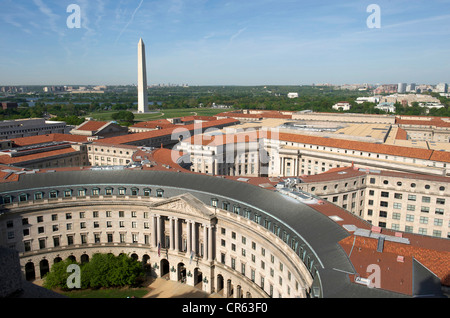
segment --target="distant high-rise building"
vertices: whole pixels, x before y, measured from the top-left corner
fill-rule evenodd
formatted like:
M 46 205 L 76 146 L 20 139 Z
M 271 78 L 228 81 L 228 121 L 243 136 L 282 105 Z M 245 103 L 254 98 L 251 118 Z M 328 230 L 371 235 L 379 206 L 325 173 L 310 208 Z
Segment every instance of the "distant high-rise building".
M 406 92 L 415 92 L 416 90 L 416 84 L 414 83 L 410 83 L 412 84 L 407 85 L 406 90 Z
M 446 83 L 438 83 L 440 84 L 436 85 L 436 91 L 442 93 L 446 93 L 448 89 L 448 84 Z
M 138 46 L 138 113 L 144 113 L 148 112 L 148 105 L 147 84 L 146 64 L 145 51 L 145 46 L 143 41 L 141 37 Z
M 405 83 L 399 83 L 398 86 L 398 93 L 404 93 L 406 92 L 406 88 L 407 84 Z

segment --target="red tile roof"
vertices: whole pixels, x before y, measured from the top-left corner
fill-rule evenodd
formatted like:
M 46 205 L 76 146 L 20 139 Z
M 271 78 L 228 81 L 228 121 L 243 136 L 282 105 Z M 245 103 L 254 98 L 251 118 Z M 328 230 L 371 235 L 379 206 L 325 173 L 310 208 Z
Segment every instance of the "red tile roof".
M 165 119 L 158 119 L 160 120 L 156 120 L 150 121 L 137 123 L 134 125 L 130 127 L 133 128 L 146 128 L 155 129 L 159 127 L 164 128 L 169 128 L 175 126 L 174 124 L 173 124 L 169 121 Z
M 76 128 L 76 130 L 87 131 L 97 131 L 101 128 L 111 122 L 101 121 L 94 121 L 90 120 L 92 121 L 87 121 Z
M 398 140 L 407 140 L 407 134 L 406 130 L 403 129 L 399 127 L 397 131 L 397 133 L 395 139 Z
M 349 140 L 329 138 L 295 134 L 283 133 L 282 132 L 275 134 L 279 140 L 291 142 L 307 144 L 319 146 L 330 147 L 356 151 L 398 156 L 420 159 L 446 162 L 450 162 L 450 157 L 448 152 L 442 152 L 426 149 L 407 147 L 391 145 L 379 144 Z
M 222 119 L 198 124 L 184 125 L 180 126 L 176 125 L 173 127 L 164 129 L 145 132 L 130 134 L 121 136 L 102 139 L 102 143 L 109 144 L 123 144 L 145 140 L 155 138 L 166 136 L 171 136 L 174 131 L 178 129 L 185 131 L 193 131 L 196 129 L 205 128 L 221 127 L 239 123 L 238 121 L 233 119 Z
M 15 164 L 40 159 L 49 159 L 50 161 L 50 158 L 66 154 L 76 153 L 78 151 L 70 147 L 68 148 L 67 148 L 56 150 L 39 153 L 37 153 L 21 156 L 15 157 L 11 157 L 8 155 L 0 155 L 0 164 Z
M 45 143 L 52 142 L 62 142 L 62 141 L 82 143 L 88 141 L 88 136 L 83 136 L 67 134 L 49 134 L 47 135 L 41 135 L 12 139 L 14 146 L 19 147 L 27 146 Z
M 420 117 L 416 119 L 414 119 L 414 117 L 407 116 L 403 116 L 399 118 L 396 118 L 396 123 L 400 125 L 410 125 L 425 126 L 446 127 L 450 127 L 450 122 L 449 118 L 443 117 Z

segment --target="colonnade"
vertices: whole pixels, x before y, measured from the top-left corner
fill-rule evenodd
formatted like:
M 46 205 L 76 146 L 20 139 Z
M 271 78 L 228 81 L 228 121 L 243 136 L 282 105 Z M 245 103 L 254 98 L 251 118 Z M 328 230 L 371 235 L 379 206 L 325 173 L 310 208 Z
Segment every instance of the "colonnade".
M 215 225 L 211 222 L 204 222 L 209 220 L 198 221 L 190 219 L 183 219 L 173 216 L 165 216 L 158 214 L 151 215 L 151 223 L 153 228 L 151 232 L 152 237 L 151 240 L 152 245 L 158 248 L 162 248 L 177 253 L 184 253 L 189 259 L 193 255 L 200 257 L 209 262 L 215 260 L 214 231 Z

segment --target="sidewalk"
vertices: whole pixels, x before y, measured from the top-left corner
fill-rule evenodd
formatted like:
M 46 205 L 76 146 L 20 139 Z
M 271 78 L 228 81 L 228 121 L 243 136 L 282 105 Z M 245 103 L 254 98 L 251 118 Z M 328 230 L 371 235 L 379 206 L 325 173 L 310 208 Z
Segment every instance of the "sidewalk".
M 150 290 L 150 292 L 142 298 L 218 298 L 222 296 L 215 294 L 211 295 L 194 287 L 178 282 L 167 280 L 163 278 L 158 278 L 154 279 L 151 279 L 148 287 Z

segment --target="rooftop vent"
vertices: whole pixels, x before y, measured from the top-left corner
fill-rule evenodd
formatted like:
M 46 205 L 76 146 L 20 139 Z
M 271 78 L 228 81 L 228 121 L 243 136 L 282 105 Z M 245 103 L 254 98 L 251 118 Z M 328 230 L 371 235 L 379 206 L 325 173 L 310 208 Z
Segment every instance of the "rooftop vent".
M 383 252 L 384 246 L 384 244 L 385 238 L 381 236 L 378 238 L 377 251 L 378 252 Z

